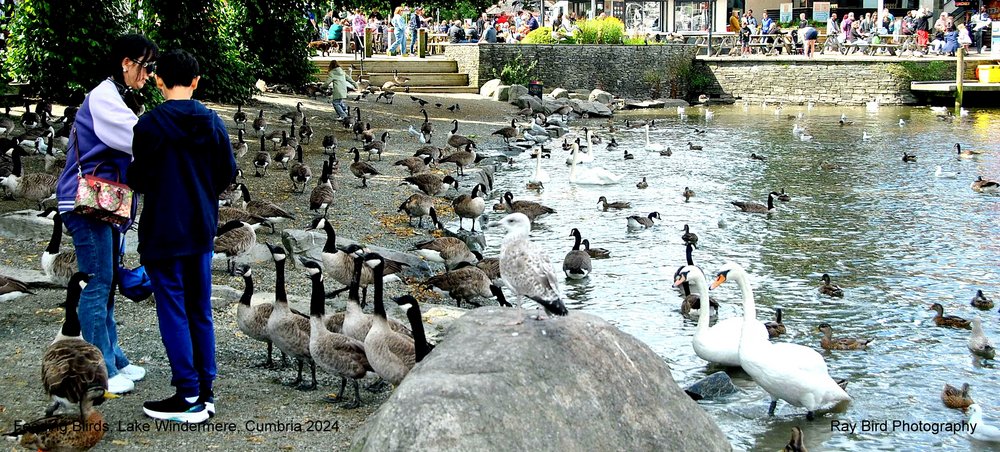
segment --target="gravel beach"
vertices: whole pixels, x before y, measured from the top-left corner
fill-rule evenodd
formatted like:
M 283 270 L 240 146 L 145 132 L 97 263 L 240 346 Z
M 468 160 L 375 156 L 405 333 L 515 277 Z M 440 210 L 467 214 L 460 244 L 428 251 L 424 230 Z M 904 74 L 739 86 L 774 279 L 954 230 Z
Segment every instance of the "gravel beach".
M 266 370 L 253 367 L 266 355 L 266 346 L 239 333 L 235 322 L 235 303 L 215 311 L 219 370 L 216 386 L 218 413 L 209 423 L 190 431 L 175 431 L 180 424 L 157 424 L 142 414 L 141 403 L 171 396 L 170 370 L 159 334 L 152 300 L 136 303 L 118 296 L 116 313 L 122 346 L 132 362 L 144 366 L 149 373 L 133 392 L 99 406 L 111 429 L 95 450 L 298 449 L 344 449 L 349 445 L 357 428 L 390 396 L 391 390 L 374 393 L 362 390 L 362 407 L 350 411 L 322 401 L 325 395 L 337 392 L 339 379 L 317 369 L 319 390 L 304 392 L 280 385 L 277 380 L 291 381 L 296 375 L 291 363 L 285 370 Z M 273 164 L 266 178 L 254 178 L 251 161 L 260 146 L 252 132 L 245 134 L 251 150 L 237 162 L 246 174 L 245 181 L 255 199 L 267 199 L 293 211 L 296 218 L 278 224 L 276 235 L 264 228 L 258 229 L 258 242 L 280 243 L 282 228 L 304 229 L 315 214 L 308 211 L 308 198 L 324 160 L 322 137 L 333 132 L 338 137 L 340 168 L 336 176 L 336 205 L 330 208 L 329 217 L 339 235 L 365 243 L 403 251 L 428 236 L 427 231 L 408 227 L 406 216 L 395 212 L 400 203 L 412 193 L 410 188 L 399 185 L 407 170 L 391 164 L 422 146 L 406 129 L 422 122 L 419 105 L 401 92 L 393 104 L 373 103 L 374 96 L 359 102 L 347 101 L 349 107 L 361 106 L 363 117 L 378 133 L 389 130 L 391 137 L 381 162 L 371 162 L 383 174 L 370 180 L 364 189 L 350 171 L 350 146 L 361 146 L 341 124 L 334 122 L 335 112 L 326 100 L 264 93 L 243 108 L 251 118 L 262 108 L 272 125 L 281 124 L 277 118 L 300 102 L 315 132 L 311 143 L 304 146 L 306 163 L 312 167 L 314 177 L 304 194 L 292 193 L 288 172 Z M 9 430 L 16 420 L 40 418 L 47 404 L 39 378 L 41 356 L 59 328 L 63 313 L 59 305 L 65 298 L 64 290 L 40 289 L 34 294 L 5 302 L 0 320 L 0 345 L 4 386 L 0 400 L 0 429 Z M 431 103 L 427 107 L 435 128 L 433 144 L 444 147 L 452 118 L 461 121 L 461 133 L 496 148 L 501 141 L 489 133 L 508 124 L 517 108 L 473 95 L 418 95 Z M 0 239 L 0 261 L 4 266 L 37 270 L 45 241 Z M 310 283 L 300 266 L 288 266 L 288 293 L 305 312 Z M 254 264 L 255 287 L 261 301 L 267 301 L 274 289 L 274 266 L 270 261 Z M 453 300 L 436 298 L 433 293 L 400 284 L 387 286 L 387 296 L 399 295 L 405 290 L 418 294 L 425 314 L 437 302 L 454 307 Z M 225 274 L 224 260 L 215 263 L 214 282 L 243 291 L 242 279 Z M 209 104 L 226 121 L 235 142 L 236 134 L 232 118 L 236 106 Z M 1 201 L 0 213 L 35 207 L 28 201 Z M 438 209 L 444 223 L 456 220 L 447 201 L 442 199 Z M 25 163 L 26 171 L 41 171 L 41 158 L 32 156 Z M 388 307 L 390 316 L 406 320 L 394 306 Z M 462 109 L 453 113 L 444 107 L 459 103 Z M 454 172 L 453 165 L 444 165 L 437 173 Z M 327 278 L 327 290 L 339 288 Z M 342 307 L 342 299 L 331 302 L 331 306 Z M 63 250 L 73 242 L 66 236 Z M 127 258 L 134 264 L 137 259 L 134 253 Z M 464 182 L 461 188 L 471 187 L 472 182 Z

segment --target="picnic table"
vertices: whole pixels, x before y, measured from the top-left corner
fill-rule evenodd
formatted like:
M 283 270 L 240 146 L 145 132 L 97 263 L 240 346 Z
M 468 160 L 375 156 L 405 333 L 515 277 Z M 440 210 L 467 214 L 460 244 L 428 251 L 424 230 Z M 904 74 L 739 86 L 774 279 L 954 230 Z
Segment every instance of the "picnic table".
M 779 55 L 783 50 L 786 54 L 790 54 L 795 46 L 791 36 L 787 33 L 779 33 L 777 34 L 756 34 L 750 35 L 747 46 L 751 53 L 755 53 L 763 55 Z M 729 56 L 735 56 L 741 54 L 743 45 L 738 36 L 736 36 L 736 43 L 729 52 Z

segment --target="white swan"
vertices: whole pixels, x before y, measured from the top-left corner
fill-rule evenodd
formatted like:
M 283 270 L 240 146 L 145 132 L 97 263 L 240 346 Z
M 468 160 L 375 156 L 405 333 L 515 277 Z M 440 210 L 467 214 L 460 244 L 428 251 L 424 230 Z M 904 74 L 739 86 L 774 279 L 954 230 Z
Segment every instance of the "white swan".
M 863 131 L 862 141 L 866 141 L 870 139 L 871 139 L 871 135 L 870 135 L 865 131 Z
M 799 137 L 801 141 L 806 142 L 811 141 L 813 137 L 812 135 L 808 135 L 804 129 L 800 132 L 801 133 Z
M 585 185 L 607 185 L 619 183 L 623 176 L 615 174 L 601 167 L 577 167 L 577 160 L 575 157 L 571 165 L 569 178 L 571 183 Z M 580 156 L 579 145 L 576 143 L 572 144 L 574 156 Z
M 550 179 L 548 174 L 545 170 L 541 168 L 541 157 L 543 152 L 540 148 L 536 155 L 536 163 L 533 175 L 528 179 L 528 183 L 540 183 L 544 184 L 549 183 Z
M 567 157 L 565 163 L 568 165 L 572 165 L 575 159 L 578 163 L 591 163 L 594 159 L 594 155 L 590 152 L 581 150 L 579 146 L 574 143 L 577 147 L 571 148 L 571 155 Z
M 975 426 L 975 433 L 969 435 L 973 440 L 988 442 L 1000 442 L 1000 428 L 995 426 L 986 424 L 983 420 L 982 408 L 978 404 L 974 403 L 968 407 L 969 419 L 969 423 Z
M 943 171 L 941 166 L 937 164 L 935 174 L 935 178 L 950 179 L 957 179 L 957 173 L 953 172 L 947 172 Z
M 756 333 L 755 303 L 753 297 L 744 295 L 744 326 L 740 340 L 739 355 L 741 366 L 772 398 L 768 413 L 773 415 L 778 399 L 808 410 L 807 419 L 812 420 L 815 411 L 829 409 L 841 402 L 850 401 L 851 397 L 829 376 L 825 360 L 812 348 L 790 343 L 773 343 Z M 739 264 L 729 263 L 722 267 L 711 287 L 715 288 L 729 279 L 734 279 L 742 290 L 749 291 L 748 276 Z
M 698 356 L 707 361 L 733 367 L 740 366 L 739 352 L 741 333 L 745 323 L 743 318 L 736 317 L 719 321 L 713 326 L 709 326 L 711 309 L 700 309 L 696 331 L 692 341 L 692 347 Z M 700 268 L 694 265 L 688 265 L 681 269 L 675 279 L 674 286 L 678 286 L 687 281 L 698 293 L 701 300 L 709 300 L 709 288 L 704 274 Z M 756 321 L 749 326 L 749 334 L 759 336 L 760 340 L 768 341 L 768 333 L 763 323 Z M 751 309 L 753 309 L 752 294 L 748 289 L 742 293 L 745 301 L 749 296 L 751 300 Z M 746 314 L 755 317 L 755 312 Z
M 665 148 L 662 144 L 656 143 L 651 143 L 649 133 L 649 125 L 647 124 L 644 128 L 645 130 L 646 150 L 650 152 L 659 152 L 665 150 Z

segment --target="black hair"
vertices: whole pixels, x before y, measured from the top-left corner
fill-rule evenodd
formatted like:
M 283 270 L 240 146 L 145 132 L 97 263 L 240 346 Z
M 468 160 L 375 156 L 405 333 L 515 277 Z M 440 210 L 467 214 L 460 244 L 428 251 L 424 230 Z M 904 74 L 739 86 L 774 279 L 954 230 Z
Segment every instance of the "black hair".
M 143 62 L 149 62 L 156 61 L 159 54 L 159 50 L 156 44 L 144 36 L 139 34 L 127 34 L 119 37 L 112 43 L 106 70 L 118 82 L 123 83 L 121 64 L 122 59 L 128 58 L 134 61 Z
M 156 75 L 163 80 L 164 85 L 169 89 L 179 86 L 190 87 L 195 77 L 200 76 L 200 68 L 198 62 L 193 55 L 186 51 L 181 49 L 173 49 L 163 54 L 158 61 Z

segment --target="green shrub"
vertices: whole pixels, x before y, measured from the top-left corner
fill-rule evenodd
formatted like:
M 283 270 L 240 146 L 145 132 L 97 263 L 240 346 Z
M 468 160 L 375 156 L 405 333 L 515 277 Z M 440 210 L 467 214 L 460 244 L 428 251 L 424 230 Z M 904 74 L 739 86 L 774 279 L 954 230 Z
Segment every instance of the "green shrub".
M 510 61 L 506 63 L 499 73 L 493 68 L 493 77 L 501 79 L 502 83 L 508 85 L 527 85 L 532 79 L 532 75 L 536 66 L 536 61 L 527 66 L 519 53 Z
M 575 23 L 578 29 L 575 35 L 575 42 L 581 44 L 621 44 L 625 37 L 625 28 L 623 22 L 616 18 L 612 17 L 602 19 L 589 19 L 579 20 Z
M 270 84 L 282 83 L 297 87 L 311 81 L 315 73 L 315 68 L 309 59 L 312 54 L 306 43 L 315 39 L 314 32 L 302 12 L 307 9 L 307 2 L 300 0 L 247 0 L 243 2 L 229 2 L 233 3 L 245 3 L 245 17 L 245 22 L 246 38 L 242 40 L 246 48 L 241 53 L 246 61 L 246 57 L 256 56 L 260 63 L 254 67 L 255 75 Z M 241 29 L 230 31 L 238 36 L 245 34 Z M 318 14 L 317 20 L 322 21 L 322 14 Z
M 528 33 L 522 40 L 521 43 L 528 44 L 555 44 L 558 42 L 552 36 L 552 31 L 551 27 L 540 27 Z

